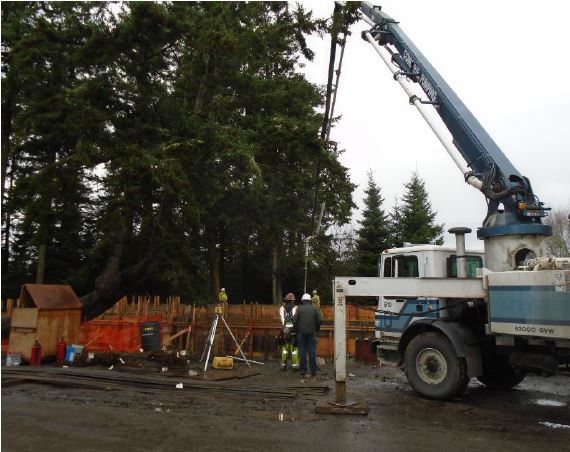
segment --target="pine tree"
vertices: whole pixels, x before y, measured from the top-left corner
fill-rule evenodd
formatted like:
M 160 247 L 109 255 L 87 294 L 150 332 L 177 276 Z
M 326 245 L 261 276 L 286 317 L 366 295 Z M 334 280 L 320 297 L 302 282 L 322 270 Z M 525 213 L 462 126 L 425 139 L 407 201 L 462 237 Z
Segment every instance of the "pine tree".
M 437 213 L 432 211 L 432 207 L 428 197 L 424 182 L 415 171 L 409 182 L 405 184 L 406 191 L 402 198 L 402 204 L 399 209 L 400 216 L 399 226 L 402 242 L 407 242 L 419 244 L 429 243 L 433 241 L 439 245 L 444 241 L 442 236 L 444 224 L 439 225 L 434 223 Z
M 239 299 L 267 299 L 272 281 L 284 280 L 291 289 L 301 287 L 303 244 L 310 231 L 317 151 L 320 159 L 319 200 L 326 203 L 322 232 L 331 224 L 345 224 L 350 217 L 352 185 L 334 143 L 318 140 L 323 93 L 297 72 L 301 55 L 312 58 L 304 36 L 324 29 L 324 22 L 316 21 L 301 7 L 282 2 L 123 2 L 118 9 L 103 2 L 3 2 L 2 7 L 2 179 L 3 265 L 3 294 L 15 296 L 21 284 L 39 275 L 48 283 L 70 283 L 82 298 L 85 317 L 95 316 L 126 293 L 182 294 L 195 302 L 206 301 L 210 286 L 222 283 L 227 287 L 229 277 L 240 290 Z M 314 247 L 323 253 L 314 262 L 321 269 L 330 267 L 335 255 L 326 249 L 332 246 L 322 233 Z
M 403 241 L 403 236 L 402 213 L 401 206 L 397 197 L 396 197 L 389 217 L 390 227 L 390 247 L 395 247 L 402 246 Z
M 380 189 L 373 179 L 373 174 L 370 170 L 368 173 L 368 183 L 365 193 L 363 216 L 362 220 L 358 221 L 360 227 L 358 231 L 358 238 L 356 244 L 356 256 L 358 273 L 363 276 L 376 276 L 378 272 L 377 265 L 381 252 L 389 246 L 390 240 L 389 222 L 387 216 L 382 208 L 384 200 L 380 193 Z
M 98 95 L 101 91 L 94 74 L 93 40 L 98 38 L 101 22 L 96 17 L 97 12 L 106 8 L 104 4 L 28 2 L 2 4 L 2 79 L 2 151 L 2 185 L 9 176 L 9 187 L 3 197 L 3 211 L 4 232 L 3 262 L 6 273 L 11 265 L 22 270 L 21 277 L 13 279 L 33 280 L 33 272 L 37 282 L 52 282 L 69 281 L 83 260 L 85 230 L 82 215 L 89 207 L 86 167 L 92 163 L 94 142 L 103 129 L 106 102 L 103 106 Z M 13 257 L 9 254 L 12 246 L 19 250 Z

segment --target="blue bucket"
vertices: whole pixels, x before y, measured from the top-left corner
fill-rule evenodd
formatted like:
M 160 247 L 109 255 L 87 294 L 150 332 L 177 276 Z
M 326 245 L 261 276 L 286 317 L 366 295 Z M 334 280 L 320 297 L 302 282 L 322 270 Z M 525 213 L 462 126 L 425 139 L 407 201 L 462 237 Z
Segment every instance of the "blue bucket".
M 74 345 L 68 345 L 66 348 L 65 357 L 65 361 L 69 362 L 73 362 L 75 355 L 75 350 L 73 346 Z
M 65 361 L 70 362 L 70 363 L 74 361 L 75 356 L 82 353 L 83 351 L 84 346 L 83 345 L 71 344 L 66 347 L 65 360 Z

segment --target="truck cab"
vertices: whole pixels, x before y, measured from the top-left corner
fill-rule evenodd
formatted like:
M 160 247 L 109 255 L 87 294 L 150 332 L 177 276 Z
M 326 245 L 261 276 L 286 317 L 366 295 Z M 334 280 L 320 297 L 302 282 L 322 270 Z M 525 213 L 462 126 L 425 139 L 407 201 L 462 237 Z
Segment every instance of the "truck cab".
M 389 361 L 399 361 L 398 348 L 398 343 L 404 331 L 413 323 L 424 318 L 439 318 L 447 315 L 439 310 L 444 302 L 442 299 L 425 297 L 407 298 L 380 295 L 378 301 L 378 307 L 375 317 L 375 334 L 377 347 L 383 358 Z M 383 252 L 379 260 L 378 270 L 380 278 L 457 278 L 457 254 L 455 248 L 441 245 L 413 245 L 407 244 L 403 247 L 388 249 Z M 476 269 L 484 267 L 484 252 L 480 250 L 466 250 L 467 260 L 467 277 L 473 279 L 476 275 Z

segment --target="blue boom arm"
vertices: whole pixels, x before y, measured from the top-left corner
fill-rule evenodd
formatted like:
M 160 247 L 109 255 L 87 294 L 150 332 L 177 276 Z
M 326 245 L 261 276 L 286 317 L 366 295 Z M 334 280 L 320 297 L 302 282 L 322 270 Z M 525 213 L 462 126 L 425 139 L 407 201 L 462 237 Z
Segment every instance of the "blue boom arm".
M 451 134 L 454 144 L 472 171 L 469 175 L 473 175 L 482 181 L 481 190 L 487 199 L 488 207 L 487 215 L 478 231 L 478 238 L 516 234 L 551 235 L 552 227 L 542 224 L 541 218 L 547 215 L 547 210 L 534 194 L 529 180 L 521 175 L 473 115 L 449 86 L 401 29 L 396 21 L 382 11 L 379 7 L 363 1 L 359 10 L 375 24 L 369 32 L 377 43 L 385 48 L 391 55 L 391 61 L 399 70 L 394 77 L 402 76 L 419 85 L 427 97 L 422 103 L 433 105 L 441 119 Z

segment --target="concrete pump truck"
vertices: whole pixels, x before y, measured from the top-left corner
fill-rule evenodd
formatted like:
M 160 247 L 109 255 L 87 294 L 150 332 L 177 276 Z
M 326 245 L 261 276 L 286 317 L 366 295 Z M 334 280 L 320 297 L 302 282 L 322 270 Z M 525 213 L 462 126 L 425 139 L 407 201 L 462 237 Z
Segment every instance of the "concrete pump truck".
M 361 36 L 371 44 L 408 96 L 410 104 L 419 110 L 463 174 L 465 181 L 483 194 L 488 206 L 487 214 L 476 236 L 484 242 L 484 253 L 465 251 L 465 234 L 472 232 L 467 228 L 453 228 L 448 231 L 456 236 L 456 248 L 432 245 L 410 246 L 387 250 L 379 257 L 379 277 L 336 277 L 333 282 L 335 309 L 335 376 L 338 390 L 346 391 L 346 340 L 344 322 L 346 297 L 375 296 L 379 301 L 375 316 L 376 332 L 375 347 L 380 358 L 400 362 L 413 389 L 427 398 L 445 400 L 459 396 L 466 390 L 470 377 L 475 377 L 488 387 L 494 389 L 508 389 L 521 382 L 527 373 L 553 375 L 561 365 L 570 363 L 570 258 L 548 257 L 545 239 L 552 234 L 552 227 L 541 222 L 548 210 L 533 192 L 529 179 L 521 175 L 458 97 L 401 29 L 397 22 L 376 6 L 363 1 L 360 5 L 361 17 L 372 27 Z M 442 133 L 441 124 L 448 130 L 449 134 Z

